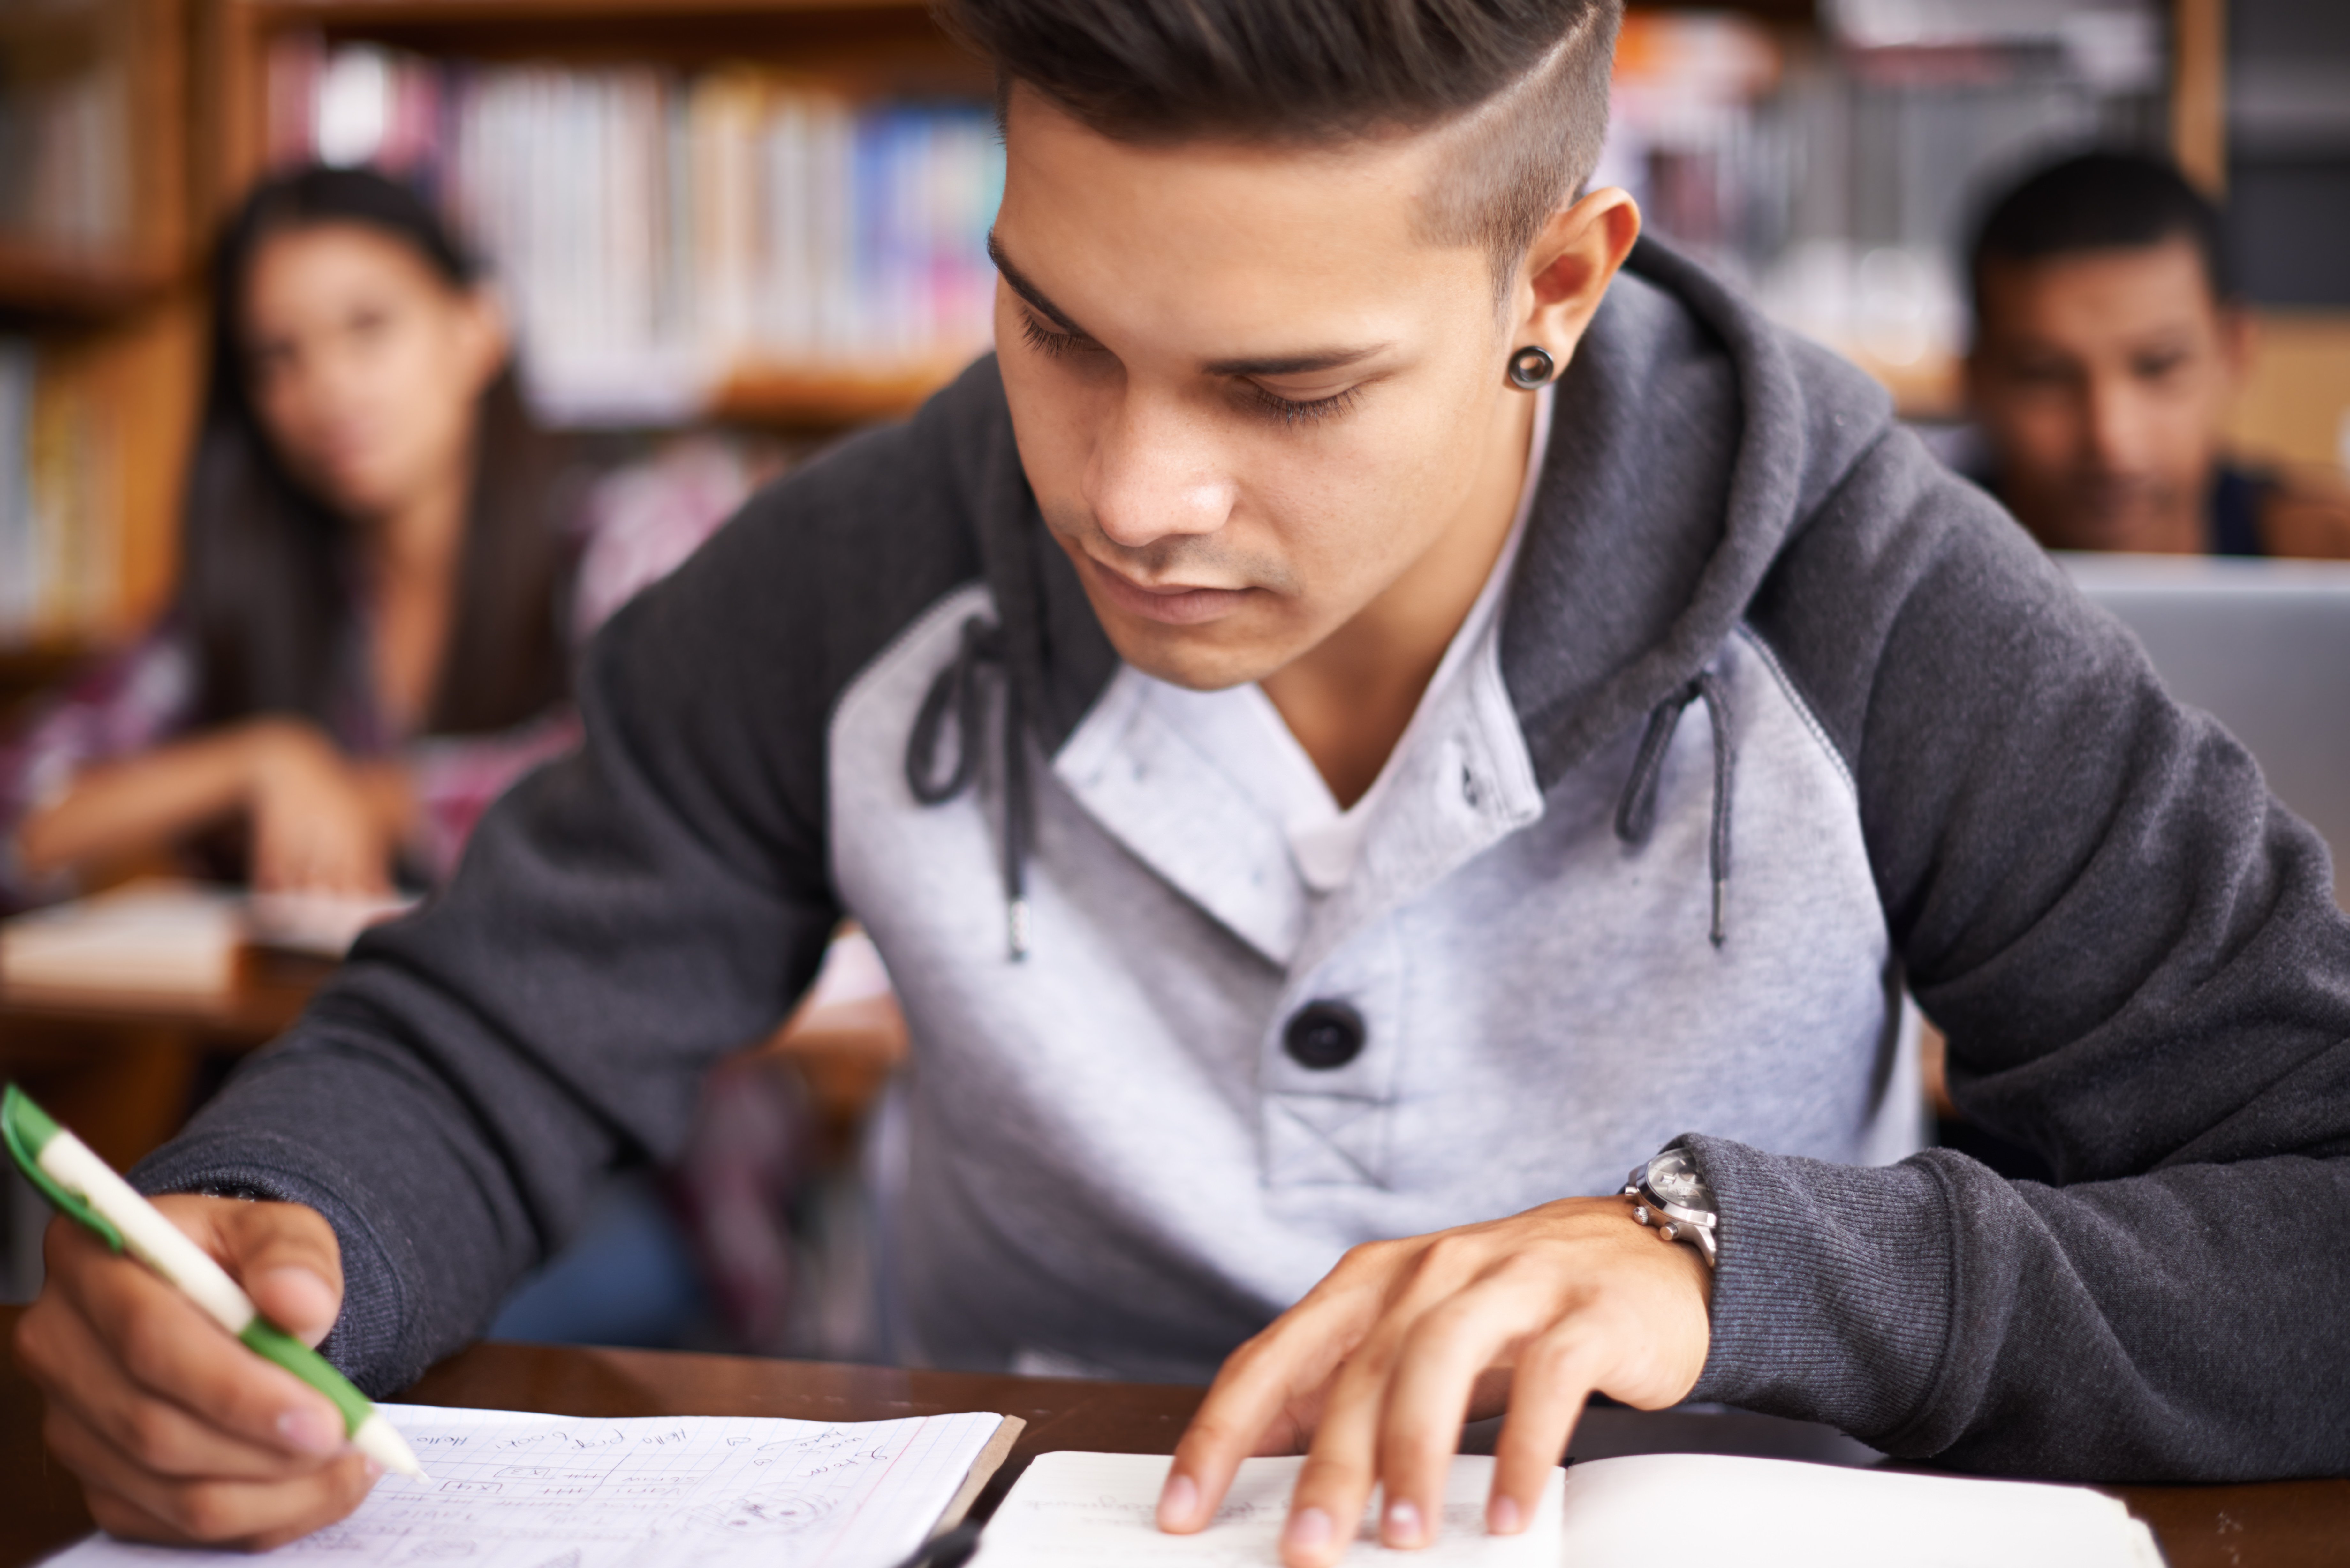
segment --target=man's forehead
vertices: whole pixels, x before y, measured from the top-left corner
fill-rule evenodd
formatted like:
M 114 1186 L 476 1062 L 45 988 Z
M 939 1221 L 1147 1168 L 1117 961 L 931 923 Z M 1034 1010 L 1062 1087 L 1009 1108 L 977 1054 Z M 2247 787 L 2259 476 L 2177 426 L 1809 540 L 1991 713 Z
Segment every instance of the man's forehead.
M 2202 254 L 2190 237 L 2172 234 L 2148 244 L 2069 251 L 2032 258 L 1991 257 L 1985 260 L 1981 278 L 1984 305 L 1993 317 L 2071 299 L 2141 309 L 2166 302 L 2179 311 L 2208 310 L 2219 305 Z
M 1006 118 L 1007 176 L 996 235 L 1002 258 L 1017 270 L 1014 287 L 1035 304 L 1040 292 L 1057 306 L 1064 324 L 1100 332 L 1087 314 L 1148 317 L 1158 328 L 1197 330 L 1201 316 L 1239 330 L 1253 353 L 1263 334 L 1304 312 L 1323 317 L 1431 286 L 1450 291 L 1456 272 L 1475 289 L 1483 287 L 1482 256 L 1471 248 L 1430 245 L 1415 222 L 1417 198 L 1433 161 L 1432 150 L 1417 138 L 1380 138 L 1322 146 L 1294 146 L 1216 139 L 1145 142 L 1119 140 L 1087 127 L 1026 89 L 1014 89 Z
M 1008 185 L 1023 180 L 1053 184 L 1056 197 L 1082 196 L 1114 209 L 1172 209 L 1211 234 L 1249 226 L 1273 234 L 1314 235 L 1317 219 L 1335 220 L 1351 237 L 1403 246 L 1426 238 L 1420 210 L 1443 175 L 1451 132 L 1444 128 L 1341 135 L 1312 141 L 1212 132 L 1188 138 L 1128 139 L 1086 123 L 1029 87 L 1015 85 L 1007 99 L 1003 119 Z

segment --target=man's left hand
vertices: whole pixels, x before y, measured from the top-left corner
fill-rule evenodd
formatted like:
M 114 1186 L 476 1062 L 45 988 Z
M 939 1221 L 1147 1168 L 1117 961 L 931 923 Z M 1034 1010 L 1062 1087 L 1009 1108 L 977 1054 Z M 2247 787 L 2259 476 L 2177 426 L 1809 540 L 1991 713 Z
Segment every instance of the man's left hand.
M 1380 1536 L 1388 1546 L 1419 1547 L 1434 1540 L 1449 1468 L 1463 1423 L 1506 1407 L 1486 1525 L 1496 1534 L 1523 1531 L 1589 1396 L 1596 1391 L 1643 1409 L 1678 1404 L 1694 1386 L 1710 1349 L 1710 1270 L 1697 1251 L 1635 1222 L 1628 1199 L 1562 1199 L 1509 1219 L 1353 1249 L 1306 1297 L 1231 1355 L 1178 1447 L 1157 1514 L 1161 1529 L 1188 1534 L 1211 1523 L 1243 1456 L 1293 1451 L 1311 1438 L 1282 1542 L 1287 1568 L 1324 1568 L 1344 1553 L 1375 1484 L 1385 1488 Z

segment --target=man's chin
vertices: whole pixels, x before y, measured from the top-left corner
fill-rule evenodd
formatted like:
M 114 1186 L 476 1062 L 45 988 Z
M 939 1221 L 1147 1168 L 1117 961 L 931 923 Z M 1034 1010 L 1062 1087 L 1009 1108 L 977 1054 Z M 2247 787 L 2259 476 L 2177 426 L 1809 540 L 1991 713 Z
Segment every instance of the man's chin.
M 1123 661 L 1156 680 L 1193 691 L 1218 691 L 1262 680 L 1289 663 L 1303 649 L 1290 648 L 1286 639 L 1265 637 L 1256 628 L 1233 625 L 1242 617 L 1191 627 L 1170 626 L 1108 610 L 1097 602 L 1096 614 Z

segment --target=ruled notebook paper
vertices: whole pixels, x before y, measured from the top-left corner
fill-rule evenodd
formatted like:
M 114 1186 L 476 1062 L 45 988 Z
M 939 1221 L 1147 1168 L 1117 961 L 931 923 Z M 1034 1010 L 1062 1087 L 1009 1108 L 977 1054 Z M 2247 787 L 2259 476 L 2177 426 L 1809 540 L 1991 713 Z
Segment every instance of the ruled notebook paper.
M 591 1419 L 389 1405 L 379 1407 L 412 1445 L 430 1479 L 422 1484 L 387 1475 L 351 1518 L 261 1557 L 130 1545 L 97 1535 L 50 1560 L 53 1568 L 115 1568 L 130 1563 L 172 1568 L 254 1568 L 256 1563 L 368 1568 L 420 1565 L 511 1568 L 891 1568 L 924 1541 L 1004 1421 L 994 1414 L 967 1414 L 847 1424 L 743 1417 Z
M 1170 1462 L 1166 1457 L 1059 1452 L 1041 1455 L 1028 1467 L 988 1526 L 972 1568 L 1099 1568 L 1106 1563 L 1156 1568 L 1277 1568 L 1278 1541 L 1302 1456 L 1245 1459 L 1214 1523 L 1195 1535 L 1160 1533 L 1154 1521 L 1157 1499 Z M 1394 1552 L 1378 1544 L 1373 1508 L 1367 1508 L 1360 1530 L 1342 1562 L 1349 1565 L 1385 1561 L 1424 1568 L 1558 1568 L 1562 1559 L 1561 1500 L 1565 1471 L 1553 1472 L 1529 1529 L 1514 1536 L 1490 1536 L 1483 1524 L 1493 1462 L 1489 1457 L 1456 1457 L 1449 1476 L 1439 1539 L 1424 1549 Z

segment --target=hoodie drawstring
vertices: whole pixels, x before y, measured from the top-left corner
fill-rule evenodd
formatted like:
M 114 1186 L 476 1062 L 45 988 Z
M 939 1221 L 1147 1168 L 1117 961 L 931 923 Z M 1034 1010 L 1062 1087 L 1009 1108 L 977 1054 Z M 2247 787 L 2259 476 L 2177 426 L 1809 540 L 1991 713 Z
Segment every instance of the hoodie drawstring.
M 1024 894 L 1024 873 L 1033 831 L 1033 813 L 1020 683 L 1012 679 L 1001 628 L 974 616 L 963 622 L 958 656 L 935 678 L 919 710 L 910 738 L 905 760 L 906 780 L 915 799 L 924 805 L 939 805 L 968 788 L 977 770 L 986 701 L 980 679 L 982 666 L 993 666 L 1001 675 L 1003 691 L 1003 737 L 1004 809 L 1003 862 L 1009 958 L 1022 961 L 1029 950 L 1029 908 Z M 939 778 L 939 754 L 951 709 L 957 734 L 951 771 Z
M 1714 770 L 1710 859 L 1712 882 L 1711 943 L 1719 949 L 1726 939 L 1726 891 L 1731 862 L 1730 812 L 1735 760 L 1727 690 L 1711 670 L 1701 670 L 1686 685 L 1657 705 L 1651 712 L 1620 802 L 1616 823 L 1617 836 L 1627 845 L 1644 845 L 1653 830 L 1657 793 L 1666 753 L 1681 715 L 1691 702 L 1703 700 L 1711 720 L 1714 753 Z
M 1033 835 L 1033 808 L 1024 732 L 1024 708 L 1018 682 L 1011 678 L 1001 627 L 974 616 L 963 622 L 958 656 L 936 676 L 917 713 L 905 757 L 905 778 L 915 799 L 925 806 L 944 804 L 968 789 L 977 771 L 985 711 L 982 669 L 993 666 L 1003 685 L 1002 739 L 1003 771 L 1003 875 L 1009 958 L 1024 961 L 1030 947 L 1030 913 L 1024 883 Z M 1703 701 L 1710 718 L 1715 756 L 1709 858 L 1712 883 L 1711 940 L 1719 949 L 1726 940 L 1726 894 L 1731 867 L 1731 804 L 1736 762 L 1727 691 L 1716 674 L 1705 670 L 1652 709 L 1619 804 L 1614 831 L 1627 845 L 1644 845 L 1652 833 L 1663 763 L 1680 718 L 1691 703 Z M 956 735 L 951 766 L 941 778 L 940 757 L 951 712 Z

